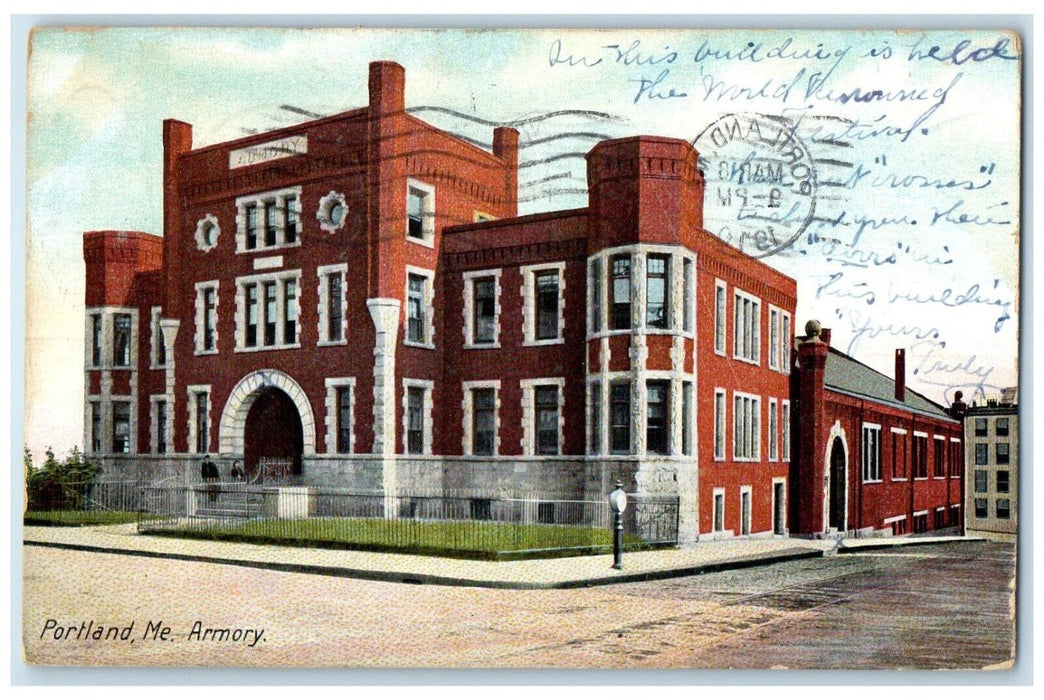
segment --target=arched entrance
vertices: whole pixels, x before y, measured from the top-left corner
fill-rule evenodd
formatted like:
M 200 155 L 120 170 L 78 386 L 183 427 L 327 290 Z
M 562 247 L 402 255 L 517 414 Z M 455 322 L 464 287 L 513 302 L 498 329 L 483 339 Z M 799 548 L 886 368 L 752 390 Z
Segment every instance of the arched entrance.
M 259 389 L 247 413 L 244 429 L 244 466 L 249 476 L 255 473 L 260 462 L 264 458 L 279 460 L 290 460 L 292 473 L 298 476 L 301 472 L 301 459 L 303 451 L 303 433 L 301 417 L 293 400 L 281 389 L 270 386 Z
M 847 493 L 847 467 L 846 452 L 841 437 L 835 437 L 831 446 L 829 462 L 829 513 L 828 526 L 842 532 L 846 529 Z

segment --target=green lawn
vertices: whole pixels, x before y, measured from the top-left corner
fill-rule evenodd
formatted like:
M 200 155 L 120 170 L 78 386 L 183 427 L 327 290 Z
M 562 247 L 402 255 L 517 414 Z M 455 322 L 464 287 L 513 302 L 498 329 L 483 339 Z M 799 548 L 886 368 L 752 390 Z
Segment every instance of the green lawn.
M 27 526 L 71 526 L 112 525 L 138 522 L 139 514 L 135 512 L 123 511 L 90 511 L 68 510 L 55 510 L 53 511 L 26 511 L 23 517 L 23 523 Z M 142 517 L 151 517 L 147 515 Z
M 423 521 L 408 519 L 330 518 L 311 518 L 292 520 L 249 520 L 241 523 L 157 530 L 150 534 L 282 545 L 371 550 L 483 559 L 510 559 L 582 555 L 611 551 L 612 535 L 609 530 L 563 525 L 524 525 L 475 521 Z M 647 544 L 629 535 L 624 542 L 628 549 L 644 548 Z

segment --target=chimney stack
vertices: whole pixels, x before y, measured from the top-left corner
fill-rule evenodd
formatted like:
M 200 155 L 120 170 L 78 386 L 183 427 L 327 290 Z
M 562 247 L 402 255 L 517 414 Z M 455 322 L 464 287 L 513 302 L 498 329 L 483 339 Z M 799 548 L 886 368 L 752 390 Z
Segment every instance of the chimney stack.
M 822 328 L 820 332 L 820 340 L 825 344 L 829 346 L 831 339 L 831 328 Z
M 369 89 L 370 109 L 377 115 L 382 115 L 402 112 L 404 107 L 405 70 L 400 64 L 390 61 L 377 61 L 369 63 Z
M 905 402 L 905 380 L 906 376 L 905 353 L 905 349 L 895 349 L 895 397 L 897 401 Z

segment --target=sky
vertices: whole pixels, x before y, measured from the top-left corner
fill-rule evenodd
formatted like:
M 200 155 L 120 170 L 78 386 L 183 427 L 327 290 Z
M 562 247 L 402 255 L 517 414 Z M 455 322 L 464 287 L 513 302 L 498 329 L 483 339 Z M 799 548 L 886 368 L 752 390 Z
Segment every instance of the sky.
M 585 206 L 585 154 L 598 140 L 641 134 L 667 135 L 695 143 L 706 177 L 706 228 L 798 280 L 797 331 L 813 317 L 832 329 L 832 345 L 891 375 L 894 348 L 906 347 L 908 386 L 945 405 L 961 390 L 970 399 L 1017 384 L 1019 299 L 1020 47 L 1018 36 L 997 31 L 956 32 L 699 30 L 549 30 L 51 29 L 33 33 L 28 64 L 25 440 L 35 455 L 51 445 L 59 454 L 82 442 L 84 300 L 83 232 L 102 228 L 162 233 L 161 124 L 168 117 L 190 122 L 198 147 L 280 127 L 366 105 L 368 61 L 395 60 L 406 68 L 406 107 L 419 117 L 489 148 L 493 124 L 511 124 L 520 129 L 520 214 Z

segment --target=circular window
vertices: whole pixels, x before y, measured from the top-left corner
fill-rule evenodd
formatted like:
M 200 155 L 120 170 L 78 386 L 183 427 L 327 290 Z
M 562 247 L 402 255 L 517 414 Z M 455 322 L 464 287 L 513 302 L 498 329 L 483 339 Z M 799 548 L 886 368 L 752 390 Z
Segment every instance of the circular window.
M 195 236 L 197 247 L 202 251 L 207 252 L 215 247 L 220 233 L 220 229 L 217 219 L 214 215 L 208 213 L 206 216 L 198 221 Z
M 343 194 L 332 191 L 320 200 L 319 207 L 316 214 L 321 229 L 329 232 L 333 232 L 343 227 L 345 223 L 348 210 L 345 197 Z

